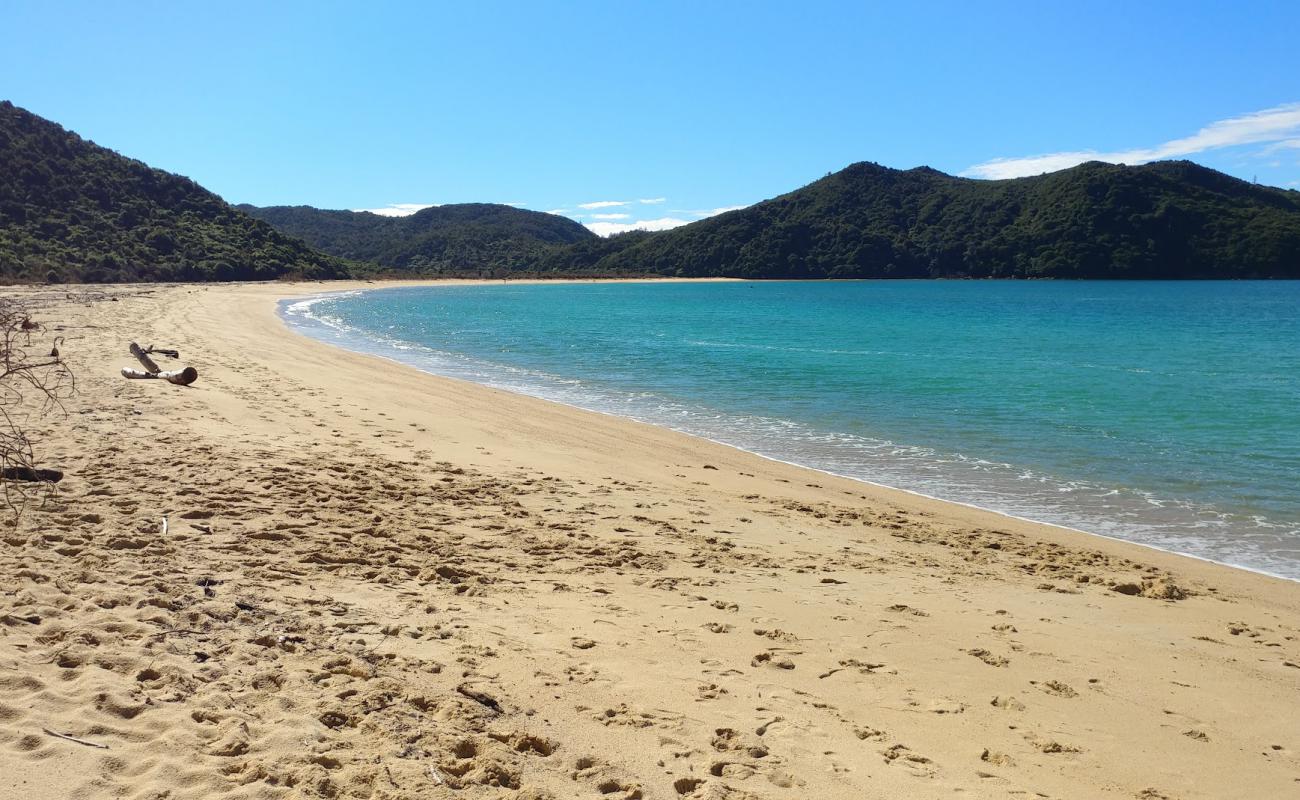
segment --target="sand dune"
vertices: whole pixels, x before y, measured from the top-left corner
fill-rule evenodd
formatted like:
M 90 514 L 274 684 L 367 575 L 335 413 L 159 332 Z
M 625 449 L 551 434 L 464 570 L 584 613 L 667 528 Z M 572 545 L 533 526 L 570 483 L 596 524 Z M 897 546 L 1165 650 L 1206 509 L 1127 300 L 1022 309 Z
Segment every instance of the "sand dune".
M 805 471 L 658 429 L 435 377 L 294 336 L 274 317 L 274 300 L 314 286 L 112 288 L 101 294 L 30 291 L 78 376 L 79 395 L 42 424 L 44 461 L 69 473 L 52 501 L 30 503 L 0 544 L 0 797 L 29 798 L 857 798 L 861 797 L 1278 798 L 1300 795 L 1300 585 Z M 202 376 L 192 388 L 120 378 L 130 339 L 177 348 Z

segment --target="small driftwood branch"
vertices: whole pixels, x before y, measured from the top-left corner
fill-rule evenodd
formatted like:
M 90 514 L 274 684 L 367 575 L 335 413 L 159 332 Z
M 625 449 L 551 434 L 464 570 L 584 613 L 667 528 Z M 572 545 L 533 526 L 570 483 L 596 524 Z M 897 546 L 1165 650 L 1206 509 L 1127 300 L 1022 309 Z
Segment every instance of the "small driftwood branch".
M 194 629 L 170 629 L 151 634 L 147 638 L 163 638 L 172 634 L 189 634 L 202 635 L 207 632 Z
M 99 749 L 110 749 L 108 745 L 93 742 L 69 735 L 53 731 L 47 728 L 42 728 L 43 732 L 51 736 L 83 745 Z
M 47 469 L 40 469 L 23 466 L 11 466 L 0 469 L 0 478 L 7 480 L 13 480 L 31 482 L 45 482 L 56 483 L 62 480 L 63 472 L 59 470 Z
M 474 688 L 466 684 L 460 684 L 456 690 L 459 694 L 477 702 L 497 713 L 502 713 L 503 709 L 497 700 L 490 695 Z

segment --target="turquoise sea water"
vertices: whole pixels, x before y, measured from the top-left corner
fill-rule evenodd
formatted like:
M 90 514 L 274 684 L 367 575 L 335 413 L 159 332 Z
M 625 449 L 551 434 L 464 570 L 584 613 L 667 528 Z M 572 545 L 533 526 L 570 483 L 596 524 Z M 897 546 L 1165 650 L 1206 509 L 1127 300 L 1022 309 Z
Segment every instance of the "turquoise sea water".
M 286 301 L 281 311 L 291 326 L 335 344 L 396 359 L 429 371 L 661 425 L 829 472 L 1300 579 L 1300 282 L 889 282 L 885 281 L 499 285 L 396 289 Z

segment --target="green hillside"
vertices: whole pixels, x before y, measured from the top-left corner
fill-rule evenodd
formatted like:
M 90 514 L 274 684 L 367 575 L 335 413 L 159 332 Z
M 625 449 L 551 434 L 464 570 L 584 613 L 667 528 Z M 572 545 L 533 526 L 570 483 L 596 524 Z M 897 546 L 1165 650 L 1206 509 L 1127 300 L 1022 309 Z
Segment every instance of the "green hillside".
M 327 278 L 347 276 L 347 265 L 239 211 L 189 179 L 158 170 L 104 148 L 6 101 L 0 103 L 0 281 L 165 281 L 254 280 L 294 276 Z
M 1130 167 L 1095 162 L 1037 177 L 992 181 L 957 178 L 926 168 L 899 171 L 861 162 L 788 194 L 742 209 L 631 242 L 587 265 L 599 271 L 640 270 L 667 275 L 763 278 L 972 277 L 1135 278 L 1300 278 L 1300 193 L 1253 185 L 1183 160 Z
M 261 208 L 245 205 L 238 208 L 332 255 L 373 264 L 387 272 L 428 275 L 478 272 L 488 270 L 514 272 L 526 269 L 568 245 L 599 239 L 593 233 L 569 218 L 497 204 L 470 203 L 431 207 L 405 217 L 389 217 L 366 212 L 323 210 L 306 206 Z
M 669 231 L 600 238 L 568 218 L 496 204 L 460 204 L 429 208 L 406 217 L 299 207 L 234 207 L 186 178 L 164 172 L 107 150 L 7 102 L 0 102 L 0 281 L 182 281 L 345 277 L 350 273 L 403 275 L 664 275 L 763 278 L 1300 278 L 1300 193 L 1253 185 L 1189 162 L 1173 161 L 1130 167 L 1093 162 L 1051 174 L 1003 181 L 970 180 L 923 168 L 901 171 L 861 162 L 783 196 Z

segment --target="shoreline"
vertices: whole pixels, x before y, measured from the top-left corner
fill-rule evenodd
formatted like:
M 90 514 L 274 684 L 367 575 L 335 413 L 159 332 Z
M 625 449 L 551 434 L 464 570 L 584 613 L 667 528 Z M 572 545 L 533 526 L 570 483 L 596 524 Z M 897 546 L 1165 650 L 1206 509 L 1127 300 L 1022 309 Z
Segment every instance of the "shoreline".
M 295 294 L 277 298 L 276 317 L 290 333 L 361 355 L 377 358 L 445 380 L 450 380 L 552 403 L 581 412 L 644 425 L 686 436 L 773 462 L 885 490 L 1001 516 L 1010 520 L 1048 527 L 1072 533 L 1140 547 L 1156 552 L 1185 558 L 1293 583 L 1300 583 L 1300 579 L 1261 568 L 1248 566 L 1065 524 L 1035 518 L 1000 509 L 837 472 L 812 465 L 781 458 L 695 432 L 673 428 L 610 411 L 570 403 L 537 394 L 531 394 L 502 387 L 495 387 L 451 375 L 442 374 L 404 361 L 397 357 L 320 339 L 296 328 L 289 320 L 283 304 L 389 290 L 394 288 L 499 285 L 498 281 L 445 281 L 409 282 L 396 286 L 384 286 L 368 289 L 352 288 L 300 296 Z M 699 282 L 695 279 L 678 278 L 652 279 L 617 279 L 620 283 Z M 515 283 L 544 285 L 552 282 L 543 280 L 522 280 Z M 575 279 L 555 282 L 600 283 L 609 281 Z M 702 279 L 715 280 L 745 282 L 741 279 Z M 336 330 L 335 326 L 321 323 Z
M 0 552 L 0 793 L 42 800 L 71 797 L 298 798 L 504 797 L 543 800 L 580 796 L 709 800 L 1040 795 L 1192 800 L 1290 794 L 1300 773 L 1300 743 L 1292 722 L 1300 708 L 1300 592 L 1294 582 L 816 472 L 667 429 L 438 376 L 293 333 L 277 314 L 277 301 L 321 284 L 113 287 L 103 295 L 40 289 L 39 320 L 58 336 L 81 391 L 37 430 L 43 463 L 66 471 L 55 499 L 29 505 Z M 129 340 L 176 348 L 201 377 L 190 387 L 121 378 Z

